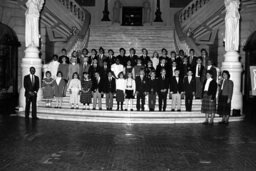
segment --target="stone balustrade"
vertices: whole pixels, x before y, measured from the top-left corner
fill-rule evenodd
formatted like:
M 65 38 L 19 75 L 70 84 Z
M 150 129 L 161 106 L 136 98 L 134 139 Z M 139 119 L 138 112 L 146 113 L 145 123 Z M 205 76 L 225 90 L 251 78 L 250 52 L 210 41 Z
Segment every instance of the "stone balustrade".
M 201 8 L 205 6 L 204 5 L 208 3 L 211 0 L 194 0 L 188 4 L 180 13 L 179 19 L 181 23 L 185 21 L 189 18 Z
M 58 0 L 62 5 L 72 13 L 82 22 L 85 20 L 86 13 L 84 9 L 77 3 L 76 2 L 75 0 Z

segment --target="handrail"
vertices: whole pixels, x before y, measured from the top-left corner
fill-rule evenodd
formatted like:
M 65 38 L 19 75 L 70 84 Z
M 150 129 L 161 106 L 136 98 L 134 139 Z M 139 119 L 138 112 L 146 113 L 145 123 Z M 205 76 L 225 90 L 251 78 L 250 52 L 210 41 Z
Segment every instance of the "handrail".
M 191 2 L 183 9 L 182 10 L 179 15 L 179 20 L 181 23 L 185 21 L 192 16 L 193 16 L 193 14 L 201 8 L 205 6 L 210 0 L 194 0 Z
M 196 54 L 200 54 L 200 50 L 196 44 L 194 42 L 192 38 L 187 35 L 182 31 L 181 24 L 179 20 L 180 13 L 182 13 L 182 11 L 180 11 L 176 13 L 174 19 L 175 27 L 175 31 L 177 34 L 176 39 L 176 43 L 178 44 L 178 42 L 184 42 L 186 45 L 186 49 L 183 49 L 187 51 L 189 48 L 193 48 L 194 49 Z M 176 45 L 179 49 L 181 47 L 178 45 Z M 178 40 L 179 38 L 179 41 Z
M 61 4 L 80 20 L 81 23 L 83 23 L 83 22 L 86 18 L 86 11 L 74 0 L 57 0 L 62 3 Z

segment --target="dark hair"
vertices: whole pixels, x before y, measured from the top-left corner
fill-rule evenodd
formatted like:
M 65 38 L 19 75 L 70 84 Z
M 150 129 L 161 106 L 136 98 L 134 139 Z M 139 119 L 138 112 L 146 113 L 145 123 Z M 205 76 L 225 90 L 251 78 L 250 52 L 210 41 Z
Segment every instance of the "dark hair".
M 65 51 L 66 52 L 67 51 L 64 47 L 61 51 Z
M 120 48 L 119 51 L 120 53 L 123 49 L 124 53 L 126 53 L 126 50 L 123 48 Z
M 51 75 L 51 72 L 50 71 L 46 71 L 46 75 L 49 74 Z
M 142 48 L 141 52 L 142 50 L 142 53 L 145 49 L 146 53 L 148 53 L 148 50 L 146 48 Z
M 227 74 L 228 78 L 229 79 L 230 79 L 230 75 L 229 71 L 225 70 L 222 72 L 222 77 L 224 73 Z
M 87 48 L 83 48 L 82 50 L 83 51 L 81 52 L 86 51 L 86 54 L 90 53 L 89 52 Z
M 33 69 L 35 70 L 35 67 L 30 67 L 30 70 Z
M 124 76 L 124 73 L 122 72 L 121 71 L 118 75 L 118 77 L 119 79 L 121 74 L 122 75 Z
M 204 49 L 201 49 L 201 53 L 204 51 L 207 53 L 206 49 L 202 48 Z
M 175 51 L 171 51 L 171 54 L 176 54 L 176 52 Z
M 135 54 L 136 54 L 136 50 L 134 48 L 130 48 L 129 51 L 132 51 L 133 49 L 134 53 Z
M 77 75 L 78 80 L 79 78 L 79 74 L 76 72 L 74 72 L 72 76 L 72 79 L 74 79 L 74 76 Z
M 167 49 L 163 48 L 162 48 L 161 52 L 166 51 L 164 52 L 168 53 Z
M 102 49 L 104 55 L 105 51 L 102 46 L 101 48 L 100 46 L 99 51 L 101 51 Z
M 109 48 L 108 53 L 111 52 L 114 54 L 114 52 L 111 48 L 110 50 Z
M 189 68 L 187 71 L 187 73 L 191 71 L 193 73 L 192 69 Z
M 95 53 L 96 56 L 97 54 L 97 50 L 95 49 L 91 49 L 91 53 L 93 50 Z
M 58 71 L 56 75 L 57 77 L 60 73 L 62 78 L 63 75 L 64 74 L 60 71 Z
M 190 49 L 189 52 L 195 52 L 195 50 L 194 49 Z

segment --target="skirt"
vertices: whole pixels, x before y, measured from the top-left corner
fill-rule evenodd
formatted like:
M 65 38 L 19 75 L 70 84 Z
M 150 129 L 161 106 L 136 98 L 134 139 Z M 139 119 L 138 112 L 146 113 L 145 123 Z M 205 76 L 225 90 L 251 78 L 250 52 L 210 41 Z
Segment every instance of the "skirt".
M 216 102 L 215 98 L 212 102 L 211 100 L 211 96 L 209 96 L 208 97 L 207 92 L 204 92 L 202 101 L 202 105 L 201 112 L 204 113 L 208 114 L 212 114 L 216 112 Z
M 80 102 L 84 104 L 88 104 L 92 103 L 92 92 L 90 91 L 86 92 L 85 93 L 83 92 L 82 91 L 80 98 Z
M 54 91 L 52 87 L 48 86 L 46 86 L 43 90 L 43 98 L 46 99 L 53 99 L 54 95 Z
M 119 102 L 124 102 L 124 94 L 123 90 L 117 90 L 116 93 L 116 101 Z
M 218 102 L 217 114 L 221 115 L 220 116 L 224 115 L 229 116 L 231 111 L 231 103 L 227 103 L 228 97 L 229 96 L 224 96 L 220 94 Z
M 134 99 L 134 94 L 133 90 L 125 90 L 127 100 L 128 99 Z

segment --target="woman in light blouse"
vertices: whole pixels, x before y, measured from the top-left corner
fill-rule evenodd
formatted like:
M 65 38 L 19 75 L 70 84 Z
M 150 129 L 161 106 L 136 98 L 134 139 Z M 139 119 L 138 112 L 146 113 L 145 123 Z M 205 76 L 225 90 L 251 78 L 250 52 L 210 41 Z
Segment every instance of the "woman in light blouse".
M 230 75 L 228 71 L 224 70 L 222 73 L 222 78 L 223 78 L 220 83 L 219 95 L 218 102 L 218 107 L 217 112 L 221 117 L 222 115 L 222 121 L 219 123 L 221 124 L 225 124 L 227 125 L 229 121 L 229 118 L 231 110 L 231 103 L 233 92 L 233 81 L 230 80 Z

